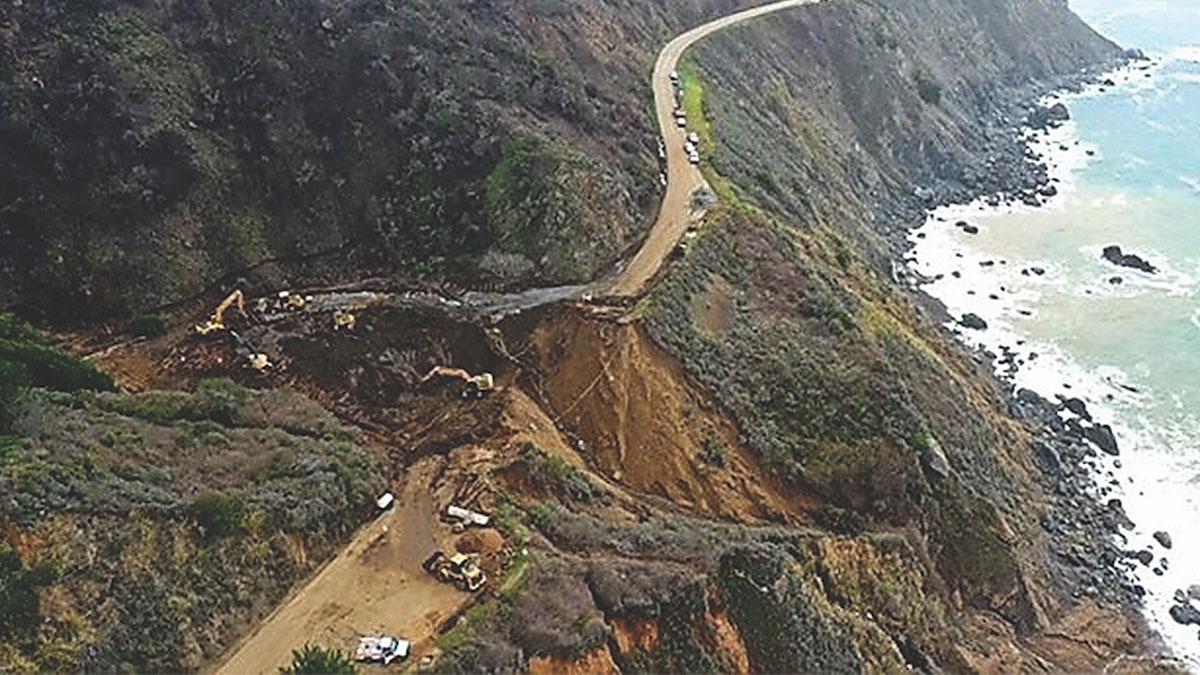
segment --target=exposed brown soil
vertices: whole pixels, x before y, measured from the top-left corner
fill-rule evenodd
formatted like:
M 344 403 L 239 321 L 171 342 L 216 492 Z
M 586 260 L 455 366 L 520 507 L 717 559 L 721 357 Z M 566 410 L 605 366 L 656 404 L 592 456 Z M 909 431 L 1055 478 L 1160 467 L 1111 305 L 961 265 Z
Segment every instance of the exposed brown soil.
M 621 672 L 613 661 L 611 654 L 607 649 L 601 648 L 594 651 L 573 659 L 565 659 L 553 657 L 536 657 L 531 660 L 529 666 L 529 675 L 614 675 Z
M 664 498 L 675 504 L 710 516 L 739 521 L 805 522 L 805 515 L 818 505 L 816 497 L 786 488 L 766 476 L 758 461 L 742 444 L 736 428 L 702 389 L 690 381 L 678 364 L 651 341 L 637 324 L 600 322 L 568 313 L 547 322 L 533 334 L 544 389 L 558 422 L 579 438 L 581 453 L 595 461 L 602 473 L 630 488 Z M 706 443 L 721 443 L 729 450 L 726 466 L 706 462 L 700 455 Z
M 440 462 L 429 460 L 412 465 L 399 485 L 396 506 L 359 530 L 348 546 L 299 589 L 219 663 L 212 672 L 235 674 L 276 673 L 290 662 L 291 650 L 308 643 L 352 652 L 360 635 L 400 635 L 414 642 L 414 656 L 428 652 L 440 625 L 472 602 L 473 596 L 424 574 L 419 567 L 423 559 L 447 539 L 447 533 L 437 526 L 429 488 Z

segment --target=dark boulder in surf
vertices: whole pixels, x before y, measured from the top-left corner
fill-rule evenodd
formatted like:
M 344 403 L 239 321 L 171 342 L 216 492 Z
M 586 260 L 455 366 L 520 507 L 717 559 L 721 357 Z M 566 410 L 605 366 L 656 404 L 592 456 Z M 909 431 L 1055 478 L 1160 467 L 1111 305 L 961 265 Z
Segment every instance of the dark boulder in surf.
M 1113 264 L 1120 266 L 1127 267 L 1151 274 L 1158 272 L 1157 268 L 1139 256 L 1132 254 L 1125 254 L 1118 245 L 1110 245 L 1103 248 L 1102 257 Z

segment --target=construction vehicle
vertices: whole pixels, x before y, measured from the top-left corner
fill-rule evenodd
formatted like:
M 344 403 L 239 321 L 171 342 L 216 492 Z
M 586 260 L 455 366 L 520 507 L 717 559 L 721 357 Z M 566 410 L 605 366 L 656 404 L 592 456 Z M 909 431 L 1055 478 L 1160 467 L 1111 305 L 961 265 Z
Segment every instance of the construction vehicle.
M 210 318 L 206 323 L 195 325 L 196 332 L 201 335 L 208 335 L 226 328 L 224 321 L 224 312 L 232 305 L 236 303 L 239 311 L 244 312 L 244 295 L 240 289 L 236 289 L 220 303 Z
M 419 385 L 422 385 L 436 377 L 448 378 L 461 380 L 466 385 L 462 393 L 462 398 L 480 398 L 496 389 L 493 375 L 487 372 L 472 376 L 465 370 L 440 366 L 436 366 L 420 380 Z
M 307 300 L 303 295 L 293 294 L 289 291 L 285 290 L 279 292 L 278 295 L 282 308 L 286 309 L 295 310 L 302 309 L 306 304 Z
M 378 637 L 361 637 L 356 652 L 356 660 L 363 662 L 377 662 L 388 665 L 394 661 L 407 659 L 411 650 L 411 643 L 407 640 L 389 636 L 380 636 Z
M 250 340 L 244 337 L 234 330 L 229 330 L 229 337 L 235 352 L 241 357 L 245 359 L 248 367 L 258 371 L 263 371 L 271 368 L 273 364 L 265 353 L 260 352 Z
M 443 551 L 438 550 L 425 560 L 422 567 L 426 572 L 434 576 L 443 583 L 453 583 L 461 590 L 471 592 L 478 591 L 487 581 L 487 576 L 478 566 L 474 557 L 459 553 L 452 556 L 447 557 Z
M 489 524 L 490 520 L 489 516 L 464 508 L 454 505 L 449 505 L 446 510 L 446 517 L 455 523 L 456 529 L 464 529 L 470 526 L 476 526 L 485 527 Z
M 334 330 L 352 330 L 355 326 L 356 322 L 356 318 L 353 313 L 346 311 L 338 311 L 333 314 Z

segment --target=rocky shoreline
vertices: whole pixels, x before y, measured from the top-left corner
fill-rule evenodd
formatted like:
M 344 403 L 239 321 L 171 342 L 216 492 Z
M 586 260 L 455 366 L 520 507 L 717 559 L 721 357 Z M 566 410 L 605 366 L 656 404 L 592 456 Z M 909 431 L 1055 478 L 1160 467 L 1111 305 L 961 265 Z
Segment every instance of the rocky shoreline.
M 1141 567 L 1161 576 L 1170 562 L 1166 555 L 1172 544 L 1169 532 L 1155 532 L 1157 547 L 1127 548 L 1128 534 L 1134 527 L 1119 498 L 1111 495 L 1118 484 L 1116 475 L 1099 464 L 1101 456 L 1119 457 L 1119 443 L 1110 426 L 1096 423 L 1080 398 L 1062 398 L 1056 403 L 1029 389 L 1017 389 L 1009 382 L 1011 414 L 1034 431 L 1031 449 L 1052 507 L 1040 522 L 1050 543 L 1059 590 L 1077 602 L 1094 601 L 1120 608 L 1134 626 L 1148 654 L 1165 655 L 1169 650 L 1148 624 L 1143 599 L 1147 593 L 1134 574 Z M 920 288 L 926 280 L 905 267 L 914 260 L 908 234 L 925 224 L 929 212 L 937 208 L 981 201 L 991 207 L 1013 206 L 1040 207 L 1060 192 L 1043 156 L 1033 148 L 1039 134 L 1044 135 L 1071 118 L 1065 104 L 1043 105 L 1043 98 L 1054 91 L 1078 92 L 1088 85 L 1113 86 L 1107 73 L 1122 67 L 1149 69 L 1149 61 L 1140 50 L 1127 50 L 1122 59 L 1035 90 L 1018 92 L 1007 108 L 1009 113 L 980 119 L 982 145 L 978 165 L 960 167 L 960 182 L 938 181 L 914 191 L 914 203 L 920 215 L 909 219 L 902 231 L 893 269 L 905 269 L 905 277 L 897 280 L 914 294 L 914 300 L 933 321 L 943 323 L 953 318 L 940 301 Z M 1200 625 L 1200 611 L 1192 603 L 1200 600 L 1200 586 L 1178 591 L 1170 615 L 1179 623 Z M 1153 265 L 1110 246 L 1104 257 L 1114 264 L 1153 274 Z M 977 348 L 979 359 L 1004 367 L 1008 376 L 1014 375 L 1019 365 L 1016 354 L 1006 349 L 1000 356 Z M 956 322 L 964 328 L 980 331 L 988 329 L 983 318 L 967 313 Z M 956 227 L 971 235 L 973 224 L 961 222 Z M 1120 469 L 1120 458 L 1112 463 Z

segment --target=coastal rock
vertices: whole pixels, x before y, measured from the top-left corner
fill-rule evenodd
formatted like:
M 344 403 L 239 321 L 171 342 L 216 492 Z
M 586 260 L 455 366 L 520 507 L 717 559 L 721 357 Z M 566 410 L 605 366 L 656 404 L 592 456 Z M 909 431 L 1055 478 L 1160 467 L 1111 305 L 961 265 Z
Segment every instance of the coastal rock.
M 1133 557 L 1146 566 L 1150 566 L 1155 558 L 1149 550 L 1141 550 L 1133 554 Z
M 1109 278 L 1108 282 L 1112 285 L 1121 285 L 1124 281 L 1122 277 L 1118 276 L 1114 276 Z
M 1200 625 L 1200 610 L 1197 610 L 1194 606 L 1189 603 L 1176 604 L 1170 608 L 1169 613 L 1173 620 L 1180 624 L 1185 625 L 1195 624 Z
M 1066 121 L 1070 119 L 1070 114 L 1066 105 L 1060 102 L 1057 102 L 1048 109 L 1049 118 L 1054 121 Z
M 1083 436 L 1090 441 L 1107 454 L 1115 456 L 1119 455 L 1119 450 L 1115 436 L 1112 431 L 1111 427 L 1105 424 L 1096 424 L 1083 429 Z
M 1060 479 L 1066 475 L 1067 471 L 1058 453 L 1051 445 L 1038 441 L 1033 444 L 1033 450 L 1040 461 L 1044 472 L 1053 478 Z
M 1110 245 L 1103 248 L 1102 257 L 1113 264 L 1120 266 L 1136 269 L 1151 274 L 1158 272 L 1157 268 L 1139 256 L 1132 254 L 1125 254 L 1118 245 Z
M 1056 407 L 1049 401 L 1032 390 L 1021 388 L 1016 393 L 1010 403 L 1010 411 L 1015 417 L 1032 421 L 1037 421 L 1056 431 L 1064 430 L 1064 424 L 1057 414 Z
M 1065 105 L 1060 102 L 1049 107 L 1041 106 L 1034 107 L 1030 112 L 1026 120 L 1026 124 L 1031 128 L 1039 131 L 1058 127 L 1063 122 L 1070 119 L 1069 111 Z
M 1141 48 L 1131 48 L 1124 51 L 1124 55 L 1126 59 L 1140 61 L 1149 60 Z
M 963 315 L 959 322 L 965 328 L 976 330 L 984 330 L 988 327 L 986 321 L 974 313 L 968 313 Z
M 1078 398 L 1061 398 L 1063 407 L 1079 417 L 1089 421 L 1093 420 L 1087 409 L 1085 402 Z
M 1200 600 L 1200 584 L 1193 584 L 1188 587 L 1187 592 L 1188 597 L 1194 600 Z
M 1162 546 L 1167 549 L 1172 549 L 1172 540 L 1169 534 L 1164 531 L 1158 531 L 1153 534 L 1153 538 Z

